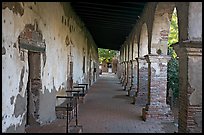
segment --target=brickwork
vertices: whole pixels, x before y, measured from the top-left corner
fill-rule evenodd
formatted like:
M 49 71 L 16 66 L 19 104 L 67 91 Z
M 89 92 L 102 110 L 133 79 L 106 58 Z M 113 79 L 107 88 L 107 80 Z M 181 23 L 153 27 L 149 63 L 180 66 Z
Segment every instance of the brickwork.
M 183 78 L 180 78 L 179 87 L 180 85 L 179 92 L 179 108 L 183 108 L 179 110 L 178 120 L 179 126 L 179 127 L 178 131 L 184 133 L 188 132 L 191 133 L 197 133 L 202 132 L 202 86 L 200 87 L 199 83 L 201 83 L 202 78 L 201 80 L 202 69 L 201 71 L 202 65 L 202 42 L 183 42 L 181 47 L 179 44 L 175 44 L 174 47 L 179 57 L 179 76 L 183 76 Z
M 80 103 L 79 106 L 79 114 L 78 121 L 80 126 L 81 124 L 83 128 L 82 133 L 172 133 L 177 132 L 177 128 L 174 124 L 170 122 L 166 123 L 162 123 L 157 121 L 148 122 L 144 122 L 141 118 L 141 106 L 129 104 L 130 97 L 125 96 L 125 91 L 123 91 L 121 85 L 117 82 L 119 82 L 115 74 L 105 73 L 107 74 L 102 74 L 95 84 L 90 88 L 87 94 L 86 101 L 84 104 Z M 58 119 L 47 125 L 32 127 L 28 127 L 25 133 L 65 133 L 66 129 L 66 119 Z M 75 124 L 71 121 L 70 126 Z
M 134 89 L 136 92 L 137 86 L 137 75 L 138 77 L 137 73 L 138 75 L 137 70 L 138 70 L 137 66 L 138 66 L 136 61 L 134 59 L 133 63 L 132 67 L 133 65 L 133 69 L 132 74 L 133 74 L 132 78 L 133 76 L 132 81 L 132 91 Z
M 114 74 L 110 75 L 106 74 L 108 75 L 103 74 L 103 75 L 94 86 L 90 88 L 90 93 L 88 93 L 86 103 L 84 104 L 80 104 L 79 109 L 79 122 L 83 127 L 83 133 L 163 133 L 167 132 L 163 128 L 163 124 L 157 121 L 148 122 L 144 122 L 141 118 L 141 106 L 129 104 L 130 97 L 125 96 L 125 91 L 122 91 L 122 87 L 117 84 L 117 79 L 113 78 Z M 167 128 L 170 130 L 169 133 L 173 133 L 174 132 L 170 126 Z
M 125 68 L 124 74 L 123 88 L 124 87 L 123 89 L 126 90 L 126 88 L 128 80 L 128 69 L 127 62 L 128 61 L 124 62 L 124 68 L 125 66 L 124 70 Z
M 136 104 L 143 106 L 145 106 L 147 103 L 147 98 L 148 88 L 147 90 L 148 86 L 147 88 L 148 84 L 148 72 L 147 63 L 145 59 L 146 58 L 137 58 L 137 62 L 139 63 L 137 63 L 139 66 L 139 73 L 138 78 L 139 76 L 138 80 L 139 78 L 138 86 L 138 90 L 136 96 Z
M 138 73 L 138 65 L 135 59 L 133 62 L 133 83 L 132 81 L 133 85 L 132 83 L 132 88 L 130 92 L 130 96 L 132 96 L 133 100 L 132 98 L 133 102 L 131 102 L 135 104 L 137 90 L 138 90 L 137 84 L 138 82 L 138 77 L 137 79 Z
M 129 61 L 128 64 L 128 70 L 129 72 L 128 77 L 128 81 L 126 89 L 127 91 L 127 95 L 130 96 L 130 92 L 132 88 L 133 82 L 133 66 L 132 61 Z
M 143 109 L 143 118 L 144 120 L 148 120 L 155 119 L 165 121 L 174 121 L 172 113 L 170 109 L 170 106 L 166 104 L 166 95 L 167 77 L 167 63 L 170 58 L 169 56 L 153 55 L 147 55 L 145 56 L 149 65 L 148 72 L 150 79 L 148 80 L 151 80 L 150 85 L 148 88 L 149 89 L 148 102 L 147 106 L 144 108 Z
M 122 66 L 121 71 L 121 79 L 122 87 L 124 85 L 125 77 L 125 63 L 123 61 L 121 65 Z

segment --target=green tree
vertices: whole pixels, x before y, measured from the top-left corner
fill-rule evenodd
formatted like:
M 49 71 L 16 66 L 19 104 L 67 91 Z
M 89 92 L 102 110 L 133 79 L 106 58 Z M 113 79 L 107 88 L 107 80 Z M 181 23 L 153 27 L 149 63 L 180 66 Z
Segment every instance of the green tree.
M 174 58 L 178 57 L 177 56 L 171 45 L 177 43 L 178 41 L 178 20 L 177 16 L 176 9 L 174 9 L 172 16 L 170 28 L 170 32 L 168 38 L 168 49 L 169 47 L 171 51 L 169 52 L 172 57 Z
M 113 57 L 115 57 L 117 52 L 114 50 L 99 48 L 98 47 L 99 61 L 101 64 L 103 60 L 104 61 L 105 60 L 107 62 L 111 62 Z
M 178 21 L 177 16 L 176 9 L 174 9 L 172 16 L 170 28 L 170 33 L 168 39 L 168 44 L 169 46 L 173 44 L 178 42 Z
M 178 41 L 178 24 L 177 20 L 178 22 L 176 11 L 176 9 L 174 9 L 174 11 L 172 15 L 172 18 L 170 28 L 170 33 L 168 39 L 168 55 L 170 55 L 172 57 L 170 61 L 168 62 L 167 77 L 167 81 L 168 81 L 167 85 L 167 89 L 172 89 L 173 93 L 173 95 L 176 99 L 178 97 L 179 89 L 179 80 L 178 75 L 179 71 L 178 73 L 179 66 L 177 58 L 177 54 L 176 53 L 171 45 L 177 43 Z

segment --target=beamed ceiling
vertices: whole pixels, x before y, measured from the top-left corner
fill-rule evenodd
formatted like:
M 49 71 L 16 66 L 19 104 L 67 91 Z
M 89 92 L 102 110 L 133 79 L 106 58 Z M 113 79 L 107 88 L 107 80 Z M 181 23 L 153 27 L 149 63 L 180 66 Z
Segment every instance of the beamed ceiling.
M 84 23 L 87 28 L 92 36 L 98 48 L 102 48 L 114 50 L 119 50 L 121 45 L 122 45 L 130 33 L 136 23 L 137 19 L 139 19 L 141 14 L 142 14 L 146 2 L 71 2 L 71 4 L 74 10 Z

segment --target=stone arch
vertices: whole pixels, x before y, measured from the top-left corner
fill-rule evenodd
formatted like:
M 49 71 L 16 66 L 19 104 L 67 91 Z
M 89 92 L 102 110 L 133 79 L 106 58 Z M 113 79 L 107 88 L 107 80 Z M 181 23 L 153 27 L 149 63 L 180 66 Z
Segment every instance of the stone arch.
M 137 31 L 135 30 L 132 37 L 132 50 L 133 48 L 132 53 L 133 53 L 132 56 L 133 57 L 132 64 L 132 87 L 131 87 L 132 89 L 129 94 L 131 97 L 132 95 L 133 101 L 132 103 L 135 103 L 135 99 L 137 87 L 138 77 L 138 65 L 136 61 L 136 58 L 138 58 L 138 38 Z
M 132 60 L 133 59 L 133 55 L 132 57 L 133 53 L 133 49 L 132 40 L 129 40 L 129 60 Z
M 123 50 L 122 48 L 123 52 L 123 61 L 125 61 L 125 44 L 123 44 Z
M 181 42 L 187 40 L 188 40 L 188 18 L 189 10 L 188 12 L 189 8 L 189 2 L 177 2 L 176 5 L 178 20 L 178 32 L 179 36 L 178 34 L 179 38 L 178 36 L 179 42 Z
M 147 24 L 145 23 L 143 23 L 141 29 L 140 35 L 139 36 L 138 53 L 138 57 L 136 58 L 137 62 L 137 68 L 136 66 L 137 74 L 137 86 L 136 95 L 137 97 L 135 102 L 133 98 L 133 103 L 135 103 L 141 106 L 145 106 L 147 100 L 147 96 L 148 88 L 147 90 L 148 83 L 147 78 L 148 80 L 148 63 L 146 61 L 144 56 L 148 54 L 148 31 Z
M 142 26 L 140 34 L 139 49 L 139 57 L 143 57 L 143 56 L 148 54 L 148 32 L 147 25 L 145 22 Z
M 125 58 L 126 56 L 125 61 L 128 61 L 128 59 L 129 51 L 128 53 L 129 49 L 128 51 L 129 47 L 127 40 L 125 43 Z
M 133 66 L 132 62 L 133 58 L 133 44 L 132 37 L 132 33 L 131 33 L 127 40 L 127 49 L 128 47 L 127 52 L 128 56 L 127 63 L 127 85 L 126 83 L 127 87 L 126 85 L 125 90 L 128 90 L 128 96 L 130 95 L 130 91 L 132 88 L 132 83 L 133 79 L 132 81 L 133 76 L 132 72 L 133 74 Z
M 197 41 L 201 41 L 202 39 L 202 3 L 200 2 L 180 2 L 176 3 L 177 12 L 178 16 L 179 36 L 179 41 L 182 41 L 180 42 L 187 40 Z
M 196 41 L 202 41 L 202 2 L 190 2 L 189 5 L 189 9 L 188 24 L 188 30 L 189 36 L 187 37 L 191 40 Z
M 136 57 L 138 57 L 138 39 L 137 39 L 137 34 L 136 34 L 133 36 L 133 41 L 132 41 L 132 44 L 133 44 L 133 59 L 135 59 Z M 136 33 L 136 32 L 135 32 Z
M 155 13 L 154 16 L 153 27 L 151 41 L 151 47 L 150 53 L 153 54 L 162 54 L 167 55 L 168 42 L 168 38 L 171 21 L 171 17 L 175 6 L 175 4 L 171 2 L 167 4 L 166 2 L 159 2 L 156 7 Z

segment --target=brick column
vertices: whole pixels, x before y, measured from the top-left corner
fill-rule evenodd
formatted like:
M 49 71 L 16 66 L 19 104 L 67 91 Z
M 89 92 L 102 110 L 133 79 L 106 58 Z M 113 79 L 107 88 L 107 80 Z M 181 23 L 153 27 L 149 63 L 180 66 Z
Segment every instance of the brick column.
M 127 96 L 130 96 L 130 92 L 132 88 L 133 82 L 133 65 L 132 60 L 130 60 L 128 66 L 129 64 L 128 69 L 129 72 L 128 77 L 128 81 L 126 89 L 127 91 Z
M 123 70 L 125 70 L 124 79 L 123 85 L 123 89 L 126 90 L 126 88 L 128 80 L 128 61 L 125 61 L 124 64 L 125 69 Z
M 173 45 L 174 48 L 176 52 L 179 57 L 179 106 L 178 123 L 179 127 L 178 128 L 178 132 L 187 133 L 197 133 L 202 132 L 202 42 L 196 42 L 189 41 L 187 42 L 182 42 L 181 44 L 177 44 Z
M 121 82 L 122 86 L 123 86 L 125 74 L 125 71 L 124 60 L 121 64 Z
M 131 72 L 130 68 L 131 66 L 129 61 L 127 61 L 127 74 L 126 78 L 127 78 L 125 90 L 128 90 L 129 89 L 131 84 L 130 79 L 130 72 Z
M 117 67 L 117 75 L 120 81 L 121 81 L 122 75 L 122 63 L 120 61 Z
M 133 102 L 135 102 L 135 100 L 137 89 L 137 75 L 138 77 L 137 73 L 138 75 L 137 68 L 138 70 L 137 65 L 137 64 L 136 60 L 132 60 L 132 85 L 131 89 L 129 93 L 129 96 L 133 97 Z
M 145 57 L 140 57 L 136 58 L 136 59 L 138 67 L 136 68 L 138 68 L 138 72 L 137 81 L 138 81 L 137 86 L 138 89 L 137 90 L 135 99 L 135 103 L 141 105 L 141 106 L 145 106 L 145 105 L 147 102 L 147 95 L 148 91 L 147 87 L 148 89 L 147 83 L 148 85 L 148 63 L 146 61 Z M 134 101 L 133 102 L 134 104 Z
M 166 100 L 167 84 L 167 62 L 172 58 L 166 55 L 153 55 L 149 54 L 151 55 L 146 55 L 145 57 L 148 63 L 148 77 L 149 75 L 148 84 L 148 101 L 146 105 L 146 107 L 144 107 L 142 111 L 143 113 L 143 119 L 146 120 L 153 120 L 172 121 L 174 120 L 172 113 L 170 109 L 170 106 L 166 104 Z
M 117 75 L 120 81 L 121 84 L 122 74 L 122 62 L 120 62 L 118 68 L 118 70 Z

